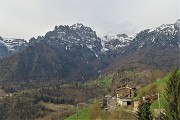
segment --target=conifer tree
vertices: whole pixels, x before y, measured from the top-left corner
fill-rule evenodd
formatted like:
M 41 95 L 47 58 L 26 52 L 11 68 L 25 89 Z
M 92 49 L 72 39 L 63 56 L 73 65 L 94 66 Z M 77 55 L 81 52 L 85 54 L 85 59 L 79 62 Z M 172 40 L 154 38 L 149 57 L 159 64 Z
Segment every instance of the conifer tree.
M 179 69 L 176 69 L 170 74 L 169 79 L 167 82 L 166 89 L 166 93 L 165 98 L 166 100 L 164 113 L 162 114 L 161 119 L 166 120 L 180 120 L 180 71 L 177 70 Z
M 147 102 L 145 102 L 141 103 L 138 107 L 138 111 L 136 115 L 137 115 L 137 119 L 140 120 L 152 120 L 152 114 L 150 110 L 150 106 L 151 104 Z

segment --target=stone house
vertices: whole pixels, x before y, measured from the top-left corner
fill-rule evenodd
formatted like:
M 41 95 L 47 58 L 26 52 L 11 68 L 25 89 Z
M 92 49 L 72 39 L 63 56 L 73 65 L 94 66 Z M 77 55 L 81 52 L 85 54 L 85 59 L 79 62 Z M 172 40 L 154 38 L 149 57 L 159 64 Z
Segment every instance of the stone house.
M 129 87 L 128 85 L 124 85 L 119 87 L 116 89 L 116 96 L 117 104 L 121 106 L 127 106 L 132 104 L 132 99 L 134 96 L 134 94 L 135 88 Z
M 135 88 L 130 87 L 127 85 L 123 85 L 125 86 L 118 87 L 116 90 L 116 96 L 117 98 L 121 97 L 132 98 L 134 97 Z

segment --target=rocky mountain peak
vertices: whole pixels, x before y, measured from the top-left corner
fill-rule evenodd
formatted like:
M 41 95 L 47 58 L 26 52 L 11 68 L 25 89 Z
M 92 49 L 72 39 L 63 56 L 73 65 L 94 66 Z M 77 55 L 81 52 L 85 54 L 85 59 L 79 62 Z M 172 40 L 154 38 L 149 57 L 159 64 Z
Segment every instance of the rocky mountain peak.
M 70 27 L 67 25 L 58 25 L 60 26 L 55 26 L 54 30 L 57 31 L 62 31 Z
M 3 40 L 1 36 L 0 35 L 0 40 Z
M 124 38 L 129 37 L 125 34 L 120 34 L 116 35 L 119 37 L 123 37 Z
M 97 37 L 96 32 L 91 29 L 91 28 L 84 25 L 80 23 L 77 23 L 75 24 L 71 26 L 70 25 L 70 29 L 74 30 L 74 32 L 75 30 L 77 34 L 81 36 L 87 35 L 91 37 L 92 36 L 93 37 Z
M 65 25 L 55 26 L 54 30 L 52 31 L 47 32 L 44 37 L 42 37 L 41 36 L 41 41 L 45 41 L 49 43 L 48 44 L 55 42 L 60 44 L 66 48 L 70 49 L 72 45 L 73 46 L 77 46 L 81 45 L 82 46 L 86 46 L 94 52 L 97 53 L 99 52 L 102 46 L 101 45 L 101 39 L 97 36 L 95 31 L 94 31 L 89 27 L 87 27 L 80 23 L 78 23 L 71 26 Z M 32 37 L 31 41 L 40 41 L 40 40 L 36 40 L 33 38 Z
M 150 29 L 147 29 L 142 31 L 137 34 L 133 41 L 133 45 L 132 43 L 125 52 L 129 53 L 130 51 L 131 53 L 139 50 L 142 48 L 146 48 L 148 46 L 157 46 L 162 49 L 165 48 L 169 47 L 173 47 L 178 46 L 180 38 L 179 25 L 179 20 L 174 24 L 164 24 L 158 27 Z
M 78 29 L 82 27 L 86 27 L 81 23 L 77 23 L 73 25 L 72 24 L 71 28 L 76 29 Z
M 174 25 L 176 29 L 177 28 L 179 31 L 180 29 L 180 19 L 178 19 L 175 23 Z
M 176 22 L 176 23 L 180 24 L 180 20 L 179 18 Z
M 161 26 L 150 29 L 149 28 L 149 32 L 174 32 L 180 29 L 180 19 L 178 20 L 173 24 L 162 24 Z

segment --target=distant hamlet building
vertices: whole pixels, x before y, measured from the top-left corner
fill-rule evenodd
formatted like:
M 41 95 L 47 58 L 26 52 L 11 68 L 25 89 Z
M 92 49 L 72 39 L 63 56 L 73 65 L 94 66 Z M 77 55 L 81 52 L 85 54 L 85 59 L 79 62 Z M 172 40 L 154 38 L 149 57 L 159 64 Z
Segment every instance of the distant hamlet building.
M 105 108 L 106 111 L 107 109 L 111 111 L 113 109 L 118 108 L 118 106 L 129 106 L 133 107 L 134 111 L 138 111 L 138 107 L 140 103 L 145 102 L 151 102 L 151 103 L 155 101 L 158 97 L 157 93 L 153 94 L 151 94 L 141 97 L 135 98 L 134 96 L 136 88 L 135 87 L 131 87 L 128 85 L 123 85 L 119 87 L 115 90 L 115 97 L 113 93 L 113 95 L 108 94 L 105 96 L 104 97 L 103 101 L 101 105 L 102 108 Z
M 133 97 L 134 97 L 135 88 L 129 87 L 128 85 L 124 85 L 119 87 L 116 89 L 116 95 L 117 103 L 118 105 L 123 106 L 131 105 L 132 101 L 131 103 Z

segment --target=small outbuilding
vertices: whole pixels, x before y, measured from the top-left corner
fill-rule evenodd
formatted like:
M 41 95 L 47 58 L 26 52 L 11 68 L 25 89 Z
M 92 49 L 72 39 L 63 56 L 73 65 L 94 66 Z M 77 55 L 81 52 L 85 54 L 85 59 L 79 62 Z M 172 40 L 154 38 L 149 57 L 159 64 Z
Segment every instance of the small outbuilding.
M 117 104 L 121 106 L 127 106 L 131 105 L 131 99 L 130 98 L 120 97 L 121 98 L 117 98 Z

